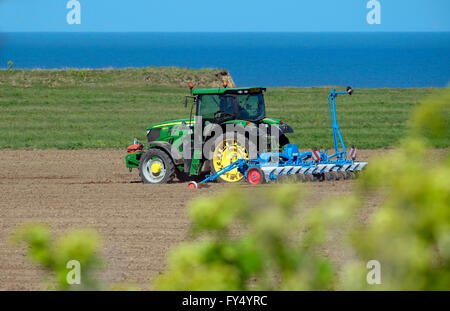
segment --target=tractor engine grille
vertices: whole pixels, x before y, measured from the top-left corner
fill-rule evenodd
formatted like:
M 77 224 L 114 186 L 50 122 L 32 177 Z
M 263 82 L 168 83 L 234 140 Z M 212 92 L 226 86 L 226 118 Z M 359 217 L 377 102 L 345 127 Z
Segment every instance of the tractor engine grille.
M 148 141 L 150 144 L 150 142 L 158 140 L 159 136 L 160 138 L 161 129 L 159 128 L 157 129 L 151 129 L 147 134 Z

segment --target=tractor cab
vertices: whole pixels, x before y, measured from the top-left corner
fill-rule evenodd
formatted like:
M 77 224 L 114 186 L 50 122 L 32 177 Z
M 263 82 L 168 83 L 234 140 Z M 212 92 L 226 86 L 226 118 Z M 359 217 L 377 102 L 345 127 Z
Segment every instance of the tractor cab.
M 265 105 L 263 93 L 266 88 L 235 88 L 231 89 L 200 89 L 193 91 L 196 105 L 196 116 L 201 116 L 203 120 L 219 124 L 227 121 L 236 120 L 240 120 L 259 123 L 266 117 Z

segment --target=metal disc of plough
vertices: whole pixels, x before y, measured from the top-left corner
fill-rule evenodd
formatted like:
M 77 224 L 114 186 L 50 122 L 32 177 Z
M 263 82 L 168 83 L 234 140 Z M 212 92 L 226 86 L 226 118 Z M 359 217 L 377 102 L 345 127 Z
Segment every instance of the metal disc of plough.
M 260 157 L 256 160 L 240 159 L 223 168 L 215 174 L 209 176 L 204 180 L 198 184 L 191 182 L 188 186 L 192 189 L 196 189 L 203 183 L 214 180 L 223 174 L 232 170 L 236 170 L 245 176 L 248 182 L 252 184 L 259 184 L 265 182 L 273 182 L 277 183 L 292 182 L 317 182 L 347 179 L 353 179 L 367 164 L 367 162 L 358 162 L 354 160 L 345 159 L 333 160 L 322 160 L 318 163 L 304 160 L 308 156 L 312 159 L 312 153 L 305 152 L 291 158 L 283 157 L 279 157 L 282 159 L 277 163 L 261 160 L 266 157 Z M 291 148 L 297 150 L 297 145 L 287 145 L 283 154 L 297 154 L 294 152 L 286 152 Z
M 331 181 L 335 179 L 335 177 L 333 173 L 332 172 L 328 172 L 324 174 L 326 175 L 325 176 L 327 181 Z

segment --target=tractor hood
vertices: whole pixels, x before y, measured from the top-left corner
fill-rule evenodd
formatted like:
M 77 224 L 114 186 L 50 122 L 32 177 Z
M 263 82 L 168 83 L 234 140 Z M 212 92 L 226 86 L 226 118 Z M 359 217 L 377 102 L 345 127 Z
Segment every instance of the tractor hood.
M 150 143 L 156 141 L 162 141 L 169 142 L 175 138 L 177 138 L 177 135 L 173 136 L 172 129 L 175 126 L 181 126 L 183 123 L 187 125 L 194 124 L 194 120 L 186 119 L 180 119 L 176 120 L 173 120 L 160 123 L 151 126 L 146 129 L 148 142 Z
M 289 134 L 294 132 L 292 128 L 286 123 L 279 119 L 270 118 L 266 118 L 262 120 L 263 123 L 271 125 L 277 126 L 282 134 Z
M 190 119 L 179 119 L 175 120 L 172 120 L 159 123 L 151 126 L 147 128 L 147 131 L 152 129 L 166 127 L 171 127 L 176 125 L 180 125 L 184 122 L 187 124 L 195 124 L 195 121 Z M 264 118 L 261 122 L 263 123 L 275 125 L 282 125 L 283 123 L 280 119 L 270 118 Z M 224 123 L 240 123 L 244 124 L 244 125 L 250 121 L 241 120 L 231 120 Z
M 279 119 L 271 118 L 270 118 L 264 118 L 262 121 L 263 123 L 275 125 L 280 125 L 284 123 Z
M 181 125 L 183 122 L 187 124 L 193 124 L 196 122 L 192 119 L 193 120 L 187 119 L 176 119 L 178 120 L 173 120 L 160 123 L 153 125 L 147 128 L 147 131 L 152 130 L 150 129 L 167 128 L 172 127 L 176 125 Z
M 148 141 L 150 142 L 157 141 L 165 141 L 169 142 L 172 139 L 177 137 L 182 134 L 174 134 L 170 132 L 174 126 L 179 126 L 183 124 L 190 125 L 194 125 L 196 121 L 189 119 L 177 119 L 156 124 L 151 126 L 146 129 Z M 286 134 L 293 133 L 293 129 L 288 125 L 279 119 L 266 118 L 258 122 L 252 122 L 241 120 L 231 120 L 224 123 L 229 123 L 242 124 L 244 127 L 250 123 L 257 125 L 257 123 L 263 123 L 271 125 L 277 126 L 282 134 Z
M 251 122 L 243 120 L 231 120 L 224 123 L 239 123 L 245 126 L 249 123 L 253 123 L 256 124 L 261 122 L 267 124 L 272 125 L 276 125 L 282 128 L 286 127 L 286 134 L 287 133 L 292 132 L 287 129 L 287 128 L 291 128 L 286 124 L 282 120 L 274 118 L 265 118 L 259 122 Z M 195 120 L 193 119 L 178 119 L 176 120 L 172 120 L 159 123 L 151 126 L 147 128 L 147 132 L 153 129 L 160 129 L 162 128 L 167 129 L 172 127 L 176 125 L 180 125 L 184 123 L 187 124 L 191 125 L 195 124 Z

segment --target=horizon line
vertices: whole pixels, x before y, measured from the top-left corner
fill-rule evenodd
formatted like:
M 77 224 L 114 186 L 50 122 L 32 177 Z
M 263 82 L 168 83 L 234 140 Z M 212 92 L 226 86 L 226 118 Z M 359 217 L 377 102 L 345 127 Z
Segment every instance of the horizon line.
M 170 33 L 187 33 L 185 34 L 194 33 L 208 33 L 212 34 L 217 33 L 223 34 L 224 33 L 233 33 L 237 34 L 246 33 L 307 33 L 373 33 L 371 34 L 378 33 L 450 33 L 450 30 L 440 30 L 430 31 L 426 30 L 420 31 L 415 31 L 410 30 L 402 31 L 391 31 L 385 30 L 373 31 L 369 30 L 351 31 L 286 31 L 87 31 L 83 30 L 77 31 L 66 30 L 60 31 L 33 31 L 35 30 L 27 31 L 4 31 L 0 30 L 0 34 L 11 33 L 68 33 L 66 34 L 73 33 Z

